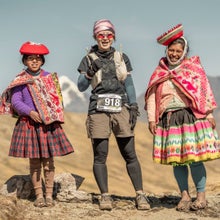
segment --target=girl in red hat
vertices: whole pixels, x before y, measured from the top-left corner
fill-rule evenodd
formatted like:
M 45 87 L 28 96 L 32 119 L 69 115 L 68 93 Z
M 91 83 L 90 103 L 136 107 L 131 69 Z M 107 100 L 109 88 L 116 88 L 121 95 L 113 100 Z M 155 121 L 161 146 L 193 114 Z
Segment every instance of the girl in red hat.
M 57 75 L 56 73 L 49 73 L 42 69 L 42 67 L 45 61 L 44 55 L 48 54 L 49 50 L 45 45 L 32 42 L 26 42 L 21 46 L 20 51 L 22 55 L 22 61 L 26 68 L 25 70 L 18 74 L 3 93 L 2 98 L 1 113 L 10 113 L 18 116 L 12 136 L 10 148 L 9 152 L 9 156 L 25 158 L 29 158 L 30 170 L 30 175 L 36 195 L 36 199 L 34 205 L 38 207 L 49 206 L 54 206 L 53 195 L 53 187 L 55 166 L 54 165 L 54 156 L 61 156 L 66 155 L 74 151 L 61 126 L 64 120 L 62 101 L 62 96 Z M 45 199 L 42 188 L 41 165 L 43 168 L 46 192 L 45 190 Z

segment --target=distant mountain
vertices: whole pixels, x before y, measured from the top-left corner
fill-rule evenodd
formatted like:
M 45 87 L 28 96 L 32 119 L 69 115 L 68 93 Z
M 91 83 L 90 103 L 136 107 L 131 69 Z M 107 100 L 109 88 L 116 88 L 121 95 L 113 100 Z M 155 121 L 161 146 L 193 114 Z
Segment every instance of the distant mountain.
M 63 97 L 64 107 L 66 111 L 73 112 L 83 112 L 81 113 L 87 112 L 88 105 L 88 101 L 89 97 L 88 94 L 80 92 L 78 89 L 76 84 L 70 79 L 66 76 L 62 75 L 64 76 L 60 76 L 59 79 L 61 87 Z

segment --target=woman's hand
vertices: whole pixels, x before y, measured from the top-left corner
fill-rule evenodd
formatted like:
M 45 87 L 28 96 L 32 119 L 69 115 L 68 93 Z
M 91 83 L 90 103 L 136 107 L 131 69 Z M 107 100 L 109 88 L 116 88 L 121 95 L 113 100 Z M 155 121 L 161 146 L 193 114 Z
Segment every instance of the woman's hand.
M 213 130 L 216 126 L 216 123 L 214 118 L 207 118 L 207 119 L 212 126 Z
M 156 131 L 157 127 L 155 122 L 149 122 L 149 127 L 148 127 L 152 135 L 155 135 L 156 133 Z
M 31 119 L 38 123 L 42 123 L 42 119 L 40 117 L 38 112 L 32 110 L 32 112 L 31 110 L 29 117 L 30 115 Z

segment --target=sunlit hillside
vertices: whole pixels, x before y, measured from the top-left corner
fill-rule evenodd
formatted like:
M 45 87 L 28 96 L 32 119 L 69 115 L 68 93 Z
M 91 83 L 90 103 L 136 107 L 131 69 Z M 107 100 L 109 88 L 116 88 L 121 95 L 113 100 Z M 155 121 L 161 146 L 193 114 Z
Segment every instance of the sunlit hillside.
M 63 126 L 69 139 L 74 146 L 75 150 L 74 154 L 69 155 L 64 157 L 56 158 L 55 163 L 57 173 L 66 172 L 70 172 L 84 177 L 85 179 L 79 190 L 98 193 L 98 190 L 92 172 L 92 167 L 93 155 L 90 140 L 87 138 L 85 126 L 86 114 L 74 113 L 65 112 L 65 123 Z M 152 155 L 152 137 L 148 131 L 146 123 L 138 122 L 136 129 L 136 147 L 142 170 L 144 186 L 145 191 L 151 193 L 160 193 L 174 191 L 178 191 L 173 175 L 171 166 L 158 165 L 152 162 L 151 153 Z M 29 173 L 28 159 L 23 159 L 8 157 L 8 152 L 11 136 L 15 121 L 15 119 L 8 116 L 0 116 L 0 133 L 1 143 L 0 147 L 1 151 L 0 158 L 0 168 L 1 172 L 0 179 L 0 185 L 2 184 L 13 175 L 25 174 Z M 108 163 L 109 181 L 109 192 L 120 195 L 133 195 L 134 191 L 127 174 L 125 164 L 120 154 L 114 139 L 112 135 L 109 151 Z M 220 160 L 217 160 L 206 163 L 208 178 L 208 184 L 220 182 Z M 193 186 L 191 179 L 191 186 Z

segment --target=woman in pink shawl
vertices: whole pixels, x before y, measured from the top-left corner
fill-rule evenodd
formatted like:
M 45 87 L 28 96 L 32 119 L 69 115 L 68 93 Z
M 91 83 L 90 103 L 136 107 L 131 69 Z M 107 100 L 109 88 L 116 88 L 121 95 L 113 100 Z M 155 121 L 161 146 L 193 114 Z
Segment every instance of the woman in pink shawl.
M 145 96 L 145 109 L 147 112 L 149 124 L 149 129 L 153 136 L 153 159 L 156 163 L 172 165 L 177 183 L 181 193 L 181 199 L 177 206 L 178 211 L 194 210 L 203 209 L 208 205 L 205 197 L 206 171 L 203 162 L 206 161 L 216 159 L 220 157 L 220 145 L 218 136 L 215 128 L 216 124 L 212 113 L 216 107 L 216 103 L 211 88 L 204 70 L 197 55 L 190 58 L 187 57 L 188 49 L 188 42 L 183 36 L 183 26 L 179 24 L 164 34 L 157 38 L 158 43 L 166 46 L 166 57 L 161 58 L 158 65 L 152 75 L 147 88 Z M 188 167 L 190 168 L 192 177 L 197 191 L 197 196 L 194 202 L 189 194 L 188 181 Z

